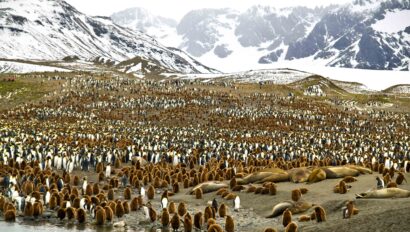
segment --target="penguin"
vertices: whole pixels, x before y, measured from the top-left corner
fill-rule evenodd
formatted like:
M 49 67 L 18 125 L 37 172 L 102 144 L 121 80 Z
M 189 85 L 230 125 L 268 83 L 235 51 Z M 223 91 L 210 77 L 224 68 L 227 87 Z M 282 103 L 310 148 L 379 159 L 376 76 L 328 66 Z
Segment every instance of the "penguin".
M 376 182 L 377 180 L 376 186 L 377 184 L 377 189 L 383 189 L 385 187 L 384 180 L 379 177 L 376 177 Z
M 264 232 L 277 232 L 277 230 L 273 228 L 265 228 Z
M 63 182 L 62 178 L 59 178 L 57 181 L 57 186 L 59 191 L 61 191 L 61 190 L 64 186 L 64 180 Z
M 212 208 L 208 206 L 205 208 L 204 215 L 204 221 L 208 221 L 209 218 L 214 218 L 214 212 Z
M 121 178 L 122 187 L 124 187 L 125 188 L 128 184 L 128 179 L 129 179 L 127 175 L 125 174 L 123 174 Z
M 164 196 L 163 196 L 161 200 L 161 207 L 162 209 L 166 209 L 168 206 L 168 197 Z
M 131 200 L 131 189 L 132 188 L 129 187 L 125 188 L 124 193 L 124 199 L 127 200 Z
M 169 213 L 172 214 L 176 213 L 176 204 L 172 201 L 171 201 L 168 206 Z
M 108 179 L 110 178 L 111 172 L 111 165 L 109 164 L 107 164 L 105 172 L 105 178 Z
M 112 207 L 106 206 L 104 208 L 106 215 L 106 220 L 109 221 L 113 221 L 114 215 L 113 210 L 110 208 Z
M 239 211 L 240 205 L 240 197 L 238 196 L 236 196 L 234 200 L 234 211 L 237 212 Z
M 222 203 L 219 208 L 219 216 L 223 218 L 227 215 L 227 208 L 225 204 L 223 203 Z
M 92 187 L 92 194 L 95 195 L 99 194 L 100 193 L 99 184 L 98 183 L 94 183 Z
M 151 185 L 149 185 L 147 192 L 147 198 L 150 200 L 154 199 L 155 192 L 155 188 Z
M 129 214 L 130 212 L 130 208 L 128 202 L 129 201 L 123 201 L 122 203 L 124 210 L 124 214 Z
M 106 221 L 106 213 L 104 209 L 100 207 L 99 207 L 96 212 L 96 225 L 104 225 Z
M 212 206 L 215 211 L 218 211 L 218 204 L 216 199 L 214 198 L 212 202 Z
M 314 209 L 316 221 L 320 223 L 321 222 L 327 221 L 326 220 L 326 214 L 325 210 L 321 207 L 320 206 L 316 206 Z
M 202 228 L 203 222 L 204 224 L 204 219 L 202 215 L 202 212 L 199 212 L 195 214 L 194 217 L 194 225 L 196 229 L 201 230 Z
M 169 227 L 170 221 L 170 216 L 167 208 L 163 208 L 161 218 L 161 223 L 164 228 L 165 228 Z
M 77 212 L 77 219 L 78 223 L 85 223 L 86 221 L 86 213 L 84 209 L 82 208 L 78 208 L 76 214 Z
M 151 206 L 149 207 L 148 208 L 149 218 L 151 222 L 155 222 L 157 219 L 157 214 L 155 210 L 155 208 L 154 210 Z
M 60 208 L 57 212 L 57 217 L 61 220 L 63 220 L 66 216 L 66 209 L 62 208 Z
M 301 191 L 299 190 L 301 189 L 294 189 L 293 191 L 292 189 L 292 193 L 291 196 L 292 200 L 296 202 L 300 200 L 302 195 Z
M 88 185 L 87 180 L 87 176 L 86 176 L 84 177 L 83 178 L 83 185 L 82 183 L 83 196 L 85 194 L 87 189 L 86 189 Z
M 292 220 L 292 214 L 290 210 L 288 209 L 287 209 L 283 212 L 282 217 L 282 223 L 284 227 L 287 227 L 288 225 Z
M 208 229 L 208 232 L 223 232 L 223 230 L 221 226 L 217 224 L 211 224 Z
M 25 217 L 32 217 L 34 213 L 33 203 L 32 205 L 31 201 L 27 201 L 25 205 L 24 214 Z
M 36 217 L 41 216 L 43 212 L 43 207 L 41 203 L 42 202 L 35 202 L 33 205 L 33 216 Z
M 178 213 L 180 217 L 184 216 L 187 211 L 185 203 L 181 202 L 180 202 L 178 206 Z
M 225 231 L 228 232 L 233 232 L 235 231 L 235 227 L 233 218 L 232 217 L 228 215 L 227 217 L 226 215 L 225 226 Z
M 125 213 L 124 210 L 123 204 L 119 203 L 117 203 L 115 209 L 115 215 L 119 218 L 123 217 Z
M 201 188 L 197 188 L 195 191 L 195 195 L 196 199 L 202 199 L 203 193 Z
M 176 182 L 172 185 L 173 187 L 173 193 L 175 193 L 175 194 L 179 192 L 179 184 L 180 183 Z
M 75 208 L 71 207 L 67 207 L 69 208 L 66 208 L 66 215 L 68 220 L 75 219 L 76 217 L 76 212 Z
M 399 172 L 397 178 L 396 176 L 396 180 L 395 182 L 399 185 L 400 185 L 404 182 L 402 181 L 406 181 L 407 184 L 407 182 L 406 178 L 405 178 L 403 173 L 401 172 Z
M 188 212 L 184 217 L 184 232 L 192 232 L 193 228 L 192 218 L 189 214 Z M 175 230 L 173 231 L 177 231 L 179 227 L 179 222 L 178 224 L 178 228 L 177 226 L 173 227 L 171 227 Z M 174 216 L 176 215 L 178 218 L 179 219 L 178 215 L 176 213 Z
M 285 229 L 285 232 L 297 232 L 298 230 L 298 225 L 294 222 L 290 222 Z
M 180 221 L 179 217 L 177 213 L 174 213 L 174 214 L 171 219 L 171 227 L 174 231 L 178 231 L 178 230 L 180 226 Z
M 4 220 L 7 222 L 15 222 L 16 220 L 16 211 L 11 209 L 12 210 L 7 210 L 4 214 Z
M 114 200 L 114 191 L 112 188 L 108 190 L 107 196 L 108 200 Z
M 131 201 L 130 206 L 130 210 L 133 211 L 137 211 L 139 208 L 139 204 L 138 197 L 134 197 Z

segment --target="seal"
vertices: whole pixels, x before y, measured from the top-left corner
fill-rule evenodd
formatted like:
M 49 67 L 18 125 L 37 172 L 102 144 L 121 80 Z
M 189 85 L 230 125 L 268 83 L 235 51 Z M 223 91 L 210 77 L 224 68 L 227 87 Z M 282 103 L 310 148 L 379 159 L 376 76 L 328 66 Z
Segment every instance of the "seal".
M 195 193 L 196 189 L 200 188 L 201 189 L 203 193 L 207 193 L 217 191 L 220 189 L 224 188 L 228 188 L 228 185 L 222 182 L 218 181 L 209 181 L 197 185 L 192 189 L 189 192 L 189 194 L 191 194 Z
M 287 172 L 289 175 L 289 180 L 294 183 L 302 183 L 307 182 L 308 178 L 314 169 L 311 167 L 300 167 L 298 168 L 293 168 L 289 170 L 287 170 Z
M 380 189 L 366 192 L 358 194 L 356 194 L 356 198 L 405 198 L 410 197 L 410 191 L 398 188 L 383 188 L 385 189 Z
M 289 175 L 285 170 L 277 168 L 267 168 L 269 169 L 264 169 L 260 171 L 252 173 L 248 175 L 243 178 L 237 180 L 237 184 L 242 185 L 253 183 L 257 183 L 272 182 L 281 182 L 288 181 L 289 179 Z
M 313 170 L 309 176 L 307 182 L 310 183 L 315 183 L 326 179 L 326 172 L 321 168 L 317 168 Z
M 276 217 L 280 215 L 287 209 L 289 209 L 292 214 L 297 214 L 302 213 L 306 211 L 312 207 L 313 205 L 307 201 L 299 200 L 298 202 L 290 201 L 285 201 L 278 204 L 273 207 L 272 212 L 267 218 L 272 218 Z

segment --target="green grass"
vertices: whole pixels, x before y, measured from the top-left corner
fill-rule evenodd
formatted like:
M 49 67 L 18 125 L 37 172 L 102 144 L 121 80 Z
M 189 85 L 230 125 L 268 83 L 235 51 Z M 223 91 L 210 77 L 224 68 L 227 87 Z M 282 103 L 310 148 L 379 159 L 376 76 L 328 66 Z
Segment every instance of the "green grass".
M 21 104 L 33 102 L 43 97 L 44 95 L 52 90 L 51 86 L 45 83 L 42 83 L 40 79 L 30 78 L 23 78 L 19 77 L 13 82 L 4 81 L 4 76 L 0 76 L 0 94 L 2 97 L 0 100 L 0 109 L 5 109 L 13 107 Z M 4 98 L 10 94 L 12 92 L 12 96 L 8 99 Z

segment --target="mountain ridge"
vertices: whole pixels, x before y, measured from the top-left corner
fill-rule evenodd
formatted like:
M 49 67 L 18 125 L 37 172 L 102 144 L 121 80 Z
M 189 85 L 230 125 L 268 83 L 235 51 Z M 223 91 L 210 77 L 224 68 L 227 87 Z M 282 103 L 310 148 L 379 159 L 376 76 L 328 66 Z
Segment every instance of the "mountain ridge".
M 190 54 L 198 60 L 216 68 L 227 71 L 238 71 L 235 66 L 249 69 L 264 68 L 262 64 L 285 64 L 289 62 L 302 60 L 310 63 L 333 67 L 385 70 L 395 70 L 410 71 L 410 22 L 398 31 L 390 34 L 373 27 L 376 24 L 390 19 L 397 12 L 402 13 L 410 9 L 410 2 L 403 0 L 355 0 L 350 3 L 317 8 L 295 7 L 290 7 L 279 9 L 263 6 L 254 6 L 242 12 L 227 8 L 223 9 L 199 9 L 188 12 L 173 30 L 169 29 L 157 34 L 160 40 L 164 38 L 180 49 Z
M 68 56 L 75 56 L 84 60 L 91 60 L 102 57 L 107 60 L 111 60 L 116 63 L 137 57 L 156 61 L 166 69 L 174 72 L 193 73 L 205 70 L 209 72 L 219 72 L 197 62 L 187 60 L 161 44 L 152 37 L 142 32 L 132 30 L 113 23 L 109 17 L 91 17 L 82 13 L 63 0 L 40 0 L 36 1 L 24 0 L 17 1 L 0 1 L 0 57 L 12 59 L 41 60 L 60 60 Z

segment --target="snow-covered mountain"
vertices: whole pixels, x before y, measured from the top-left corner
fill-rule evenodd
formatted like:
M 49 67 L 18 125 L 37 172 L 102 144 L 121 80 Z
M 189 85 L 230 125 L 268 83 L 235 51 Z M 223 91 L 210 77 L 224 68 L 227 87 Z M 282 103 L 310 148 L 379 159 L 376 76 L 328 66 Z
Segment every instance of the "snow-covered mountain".
M 279 9 L 265 6 L 254 6 L 243 12 L 238 12 L 231 9 L 204 9 L 194 10 L 186 14 L 174 29 L 170 29 L 169 24 L 163 31 L 159 25 L 155 30 L 163 32 L 158 34 L 153 30 L 149 31 L 162 42 L 161 38 L 195 57 L 200 61 L 223 71 L 233 71 L 262 68 L 266 68 L 266 64 L 277 64 L 282 65 L 295 64 L 313 64 L 323 66 L 370 69 L 410 70 L 410 0 L 352 0 L 351 4 L 335 5 L 324 8 L 311 9 L 304 7 L 295 7 Z M 129 22 L 123 26 L 140 27 L 136 24 Z M 119 14 L 126 18 L 133 19 L 123 14 Z M 122 25 L 121 20 L 116 22 Z
M 160 44 L 152 37 L 142 32 L 136 31 L 116 25 L 107 17 L 90 17 L 80 12 L 64 1 L 60 0 L 2 0 L 0 4 L 0 58 L 15 59 L 48 60 L 60 60 L 68 56 L 76 56 L 81 59 L 86 60 L 105 59 L 116 63 L 137 57 L 154 61 L 158 65 L 167 70 L 173 72 L 191 73 L 202 72 L 218 72 L 215 70 L 207 67 L 188 56 L 183 57 L 173 49 L 168 48 Z

